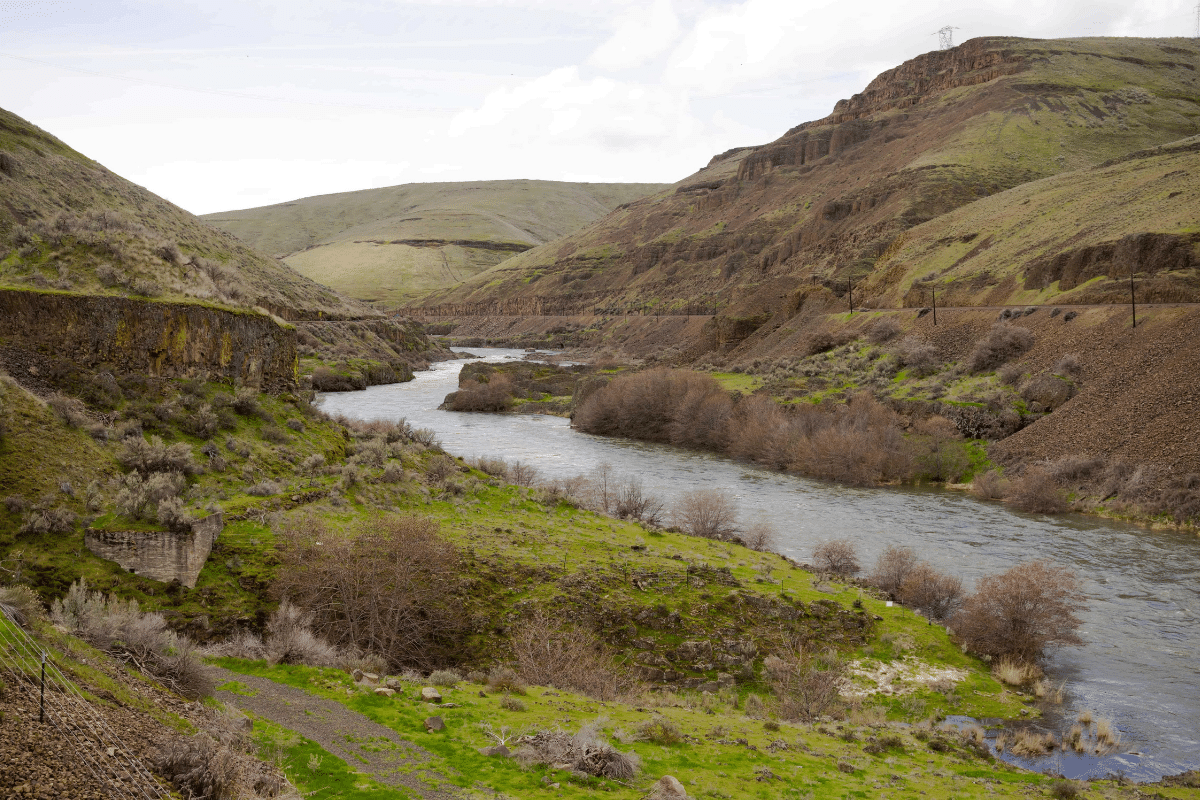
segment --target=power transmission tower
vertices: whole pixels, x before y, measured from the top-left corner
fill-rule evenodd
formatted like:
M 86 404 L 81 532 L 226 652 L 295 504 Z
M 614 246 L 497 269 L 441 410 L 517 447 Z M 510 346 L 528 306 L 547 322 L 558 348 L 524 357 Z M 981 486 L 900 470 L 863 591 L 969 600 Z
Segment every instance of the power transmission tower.
M 959 29 L 955 26 L 947 25 L 937 31 L 933 35 L 939 36 L 939 50 L 948 50 L 953 48 L 953 30 Z

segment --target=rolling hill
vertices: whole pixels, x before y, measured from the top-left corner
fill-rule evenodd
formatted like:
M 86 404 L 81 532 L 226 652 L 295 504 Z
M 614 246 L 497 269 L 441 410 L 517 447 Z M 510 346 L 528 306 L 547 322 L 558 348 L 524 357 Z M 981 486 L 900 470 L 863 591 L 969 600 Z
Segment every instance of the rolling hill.
M 113 173 L 45 131 L 0 108 L 0 285 L 104 295 L 198 300 L 236 307 L 259 306 L 288 319 L 360 316 L 374 312 L 306 278 L 284 264 L 255 251 L 184 210 Z
M 618 206 L 666 188 L 659 184 L 596 184 L 527 180 L 414 184 L 312 197 L 276 205 L 204 215 L 204 220 L 235 235 L 258 250 L 272 253 L 306 276 L 360 299 L 394 304 L 459 283 L 518 253 L 558 238 L 596 220 Z
M 797 126 L 769 145 L 728 151 L 669 190 L 634 202 L 571 236 L 521 254 L 455 288 L 431 294 L 421 304 L 452 313 L 531 313 L 548 308 L 564 313 L 649 307 L 660 314 L 696 308 L 734 316 L 794 311 L 811 300 L 841 298 L 849 281 L 862 286 L 862 302 L 873 305 L 922 304 L 917 279 L 936 278 L 964 302 L 1046 299 L 1082 285 L 1070 275 L 1128 274 L 1126 264 L 1108 270 L 1119 241 L 1132 236 L 1120 253 L 1139 251 L 1143 269 L 1165 252 L 1172 267 L 1158 280 L 1161 297 L 1193 297 L 1196 228 L 1195 159 L 1187 138 L 1200 133 L 1200 46 L 1188 39 L 1051 39 L 979 38 L 947 51 L 927 53 L 882 74 L 825 118 Z M 1143 181 L 1156 158 L 1173 165 L 1148 183 Z M 1121 158 L 1179 141 L 1178 151 Z M 1077 298 L 1101 297 L 1089 288 Z M 1136 215 L 1121 209 L 1138 203 Z

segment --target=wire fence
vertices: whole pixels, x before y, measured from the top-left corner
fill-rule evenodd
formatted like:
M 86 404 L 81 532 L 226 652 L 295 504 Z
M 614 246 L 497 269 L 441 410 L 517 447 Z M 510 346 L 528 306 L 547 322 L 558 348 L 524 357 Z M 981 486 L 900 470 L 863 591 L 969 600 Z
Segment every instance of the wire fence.
M 109 798 L 133 798 L 143 800 L 169 797 L 152 774 L 123 742 L 100 713 L 86 700 L 80 690 L 62 672 L 47 652 L 0 607 L 0 674 L 7 673 L 14 681 L 12 691 L 22 693 L 27 704 L 37 709 L 40 722 L 51 727 L 72 744 L 74 754 L 91 774 L 98 788 L 103 786 Z

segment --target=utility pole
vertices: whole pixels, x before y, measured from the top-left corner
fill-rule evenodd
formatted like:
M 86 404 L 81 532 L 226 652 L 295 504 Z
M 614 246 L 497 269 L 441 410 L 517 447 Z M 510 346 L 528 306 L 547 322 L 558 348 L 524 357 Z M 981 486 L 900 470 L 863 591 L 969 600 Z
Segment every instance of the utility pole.
M 852 317 L 854 310 L 852 288 L 852 284 L 850 279 L 848 278 L 847 282 L 849 297 L 849 308 L 850 314 Z
M 937 35 L 939 38 L 939 50 L 948 50 L 953 48 L 953 31 L 959 28 L 955 26 L 948 25 L 943 27 L 931 35 Z
M 937 324 L 937 317 L 936 294 L 936 288 L 931 288 L 932 296 L 932 303 L 933 321 L 933 325 L 936 326 Z

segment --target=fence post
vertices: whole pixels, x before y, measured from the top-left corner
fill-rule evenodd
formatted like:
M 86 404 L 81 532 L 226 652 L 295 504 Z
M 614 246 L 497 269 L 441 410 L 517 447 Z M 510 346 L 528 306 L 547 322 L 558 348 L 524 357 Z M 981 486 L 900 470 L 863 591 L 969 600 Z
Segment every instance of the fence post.
M 44 724 L 45 718 L 44 699 L 45 693 L 46 652 L 43 650 L 41 654 L 41 682 L 40 691 L 39 714 L 39 722 Z

